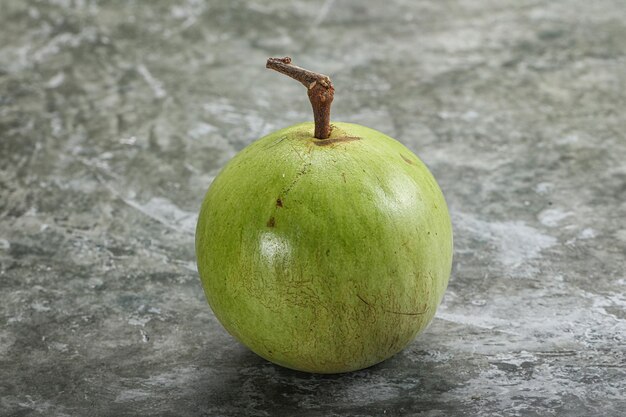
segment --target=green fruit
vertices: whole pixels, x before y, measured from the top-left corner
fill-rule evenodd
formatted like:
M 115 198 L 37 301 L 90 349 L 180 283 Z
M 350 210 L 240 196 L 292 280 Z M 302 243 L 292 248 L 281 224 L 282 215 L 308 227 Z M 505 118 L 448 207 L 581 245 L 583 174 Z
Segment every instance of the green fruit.
M 380 132 L 355 124 L 333 123 L 329 138 L 315 139 L 313 123 L 303 123 L 273 133 L 251 144 L 232 159 L 212 183 L 204 200 L 197 225 L 196 244 L 198 267 L 207 299 L 217 318 L 232 335 L 262 357 L 287 368 L 318 373 L 336 373 L 361 369 L 385 360 L 405 347 L 431 321 L 446 289 L 452 261 L 452 230 L 445 200 L 435 180 L 424 164 L 402 144 Z

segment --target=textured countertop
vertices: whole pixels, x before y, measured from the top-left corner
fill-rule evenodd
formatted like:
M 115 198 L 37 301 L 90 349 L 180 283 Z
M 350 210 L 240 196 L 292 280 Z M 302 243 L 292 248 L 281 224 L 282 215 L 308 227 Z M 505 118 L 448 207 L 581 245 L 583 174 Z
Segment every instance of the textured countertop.
M 626 10 L 623 0 L 540 2 L 523 0 L 463 1 L 198 1 L 3 0 L 0 9 L 0 415 L 71 415 L 342 416 L 391 415 L 450 416 L 617 416 L 626 414 Z M 303 87 L 264 68 L 266 57 L 291 55 L 295 63 L 332 75 L 336 89 L 332 119 L 368 125 L 401 140 L 430 166 L 448 199 L 455 230 L 455 261 L 449 288 L 432 325 L 401 353 L 374 368 L 336 376 L 307 375 L 274 366 L 248 351 L 225 332 L 208 309 L 196 270 L 193 241 L 196 216 L 205 190 L 221 167 L 240 149 L 266 133 L 312 117 Z

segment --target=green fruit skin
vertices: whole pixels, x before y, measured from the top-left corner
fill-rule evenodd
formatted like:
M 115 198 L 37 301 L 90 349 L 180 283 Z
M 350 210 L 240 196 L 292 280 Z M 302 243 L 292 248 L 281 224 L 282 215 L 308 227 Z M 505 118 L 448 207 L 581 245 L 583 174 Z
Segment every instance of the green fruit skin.
M 233 158 L 211 184 L 201 208 L 196 233 L 196 247 L 198 267 L 207 299 L 216 316 L 230 334 L 263 358 L 288 368 L 315 373 L 340 373 L 369 367 L 399 352 L 431 321 L 447 287 L 452 261 L 452 226 L 443 194 L 426 166 L 406 146 L 379 132 L 356 124 L 334 123 L 330 140 L 323 141 L 313 138 L 313 123 L 303 123 L 274 132 L 251 144 Z

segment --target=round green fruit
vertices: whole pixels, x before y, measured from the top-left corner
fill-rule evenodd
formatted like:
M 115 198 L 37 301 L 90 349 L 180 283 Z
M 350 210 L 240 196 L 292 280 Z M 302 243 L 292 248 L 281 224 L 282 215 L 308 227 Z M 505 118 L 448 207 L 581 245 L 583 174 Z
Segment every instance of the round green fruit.
M 452 261 L 452 228 L 444 197 L 431 173 L 415 155 L 399 142 L 377 131 L 356 124 L 332 123 L 327 139 L 315 138 L 313 123 L 303 123 L 273 133 L 253 143 L 233 158 L 211 184 L 202 206 L 196 231 L 196 248 L 199 271 L 207 299 L 217 318 L 232 335 L 262 357 L 287 368 L 318 373 L 337 373 L 361 369 L 385 360 L 405 347 L 431 321 L 446 289 Z

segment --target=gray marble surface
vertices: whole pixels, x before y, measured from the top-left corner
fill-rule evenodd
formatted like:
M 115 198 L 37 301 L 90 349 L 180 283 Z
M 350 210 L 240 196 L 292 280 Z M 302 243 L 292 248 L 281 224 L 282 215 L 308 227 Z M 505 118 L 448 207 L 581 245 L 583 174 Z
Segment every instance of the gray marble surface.
M 91 415 L 322 416 L 414 415 L 427 416 L 626 416 L 626 6 L 622 0 L 540 2 L 527 0 L 441 1 L 184 1 L 2 0 L 0 7 L 0 415 L 87 416 Z M 430 166 L 448 199 L 455 230 L 455 263 L 448 291 L 433 324 L 403 352 L 371 369 L 335 376 L 308 375 L 276 367 L 246 350 L 223 330 L 206 304 L 196 270 L 193 242 L 196 215 L 205 190 L 221 167 L 239 150 L 264 134 L 312 117 L 303 87 L 263 68 L 267 56 L 291 55 L 296 63 L 332 75 L 336 88 L 333 119 L 371 126 L 401 140 Z

